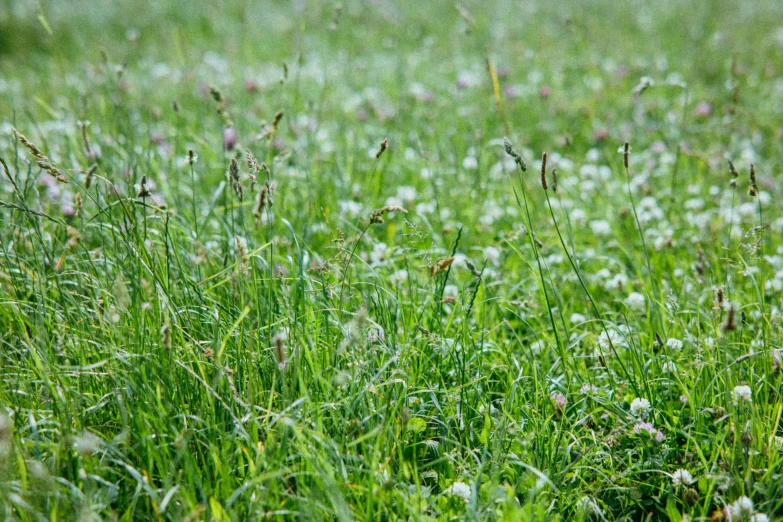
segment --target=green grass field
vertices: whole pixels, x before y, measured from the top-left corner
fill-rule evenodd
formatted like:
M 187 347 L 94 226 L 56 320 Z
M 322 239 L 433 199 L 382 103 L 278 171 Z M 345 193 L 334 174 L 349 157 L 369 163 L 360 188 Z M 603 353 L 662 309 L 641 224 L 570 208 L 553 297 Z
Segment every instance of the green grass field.
M 270 1 L 14 0 L 0 4 L 0 515 L 5 520 L 501 520 L 754 521 L 783 519 L 783 324 L 783 3 L 775 0 L 547 1 Z

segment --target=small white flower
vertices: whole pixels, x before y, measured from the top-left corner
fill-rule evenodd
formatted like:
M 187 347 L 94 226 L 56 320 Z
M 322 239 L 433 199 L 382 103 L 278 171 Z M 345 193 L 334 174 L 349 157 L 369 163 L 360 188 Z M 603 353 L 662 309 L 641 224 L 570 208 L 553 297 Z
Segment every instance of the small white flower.
M 410 202 L 416 199 L 417 196 L 417 192 L 415 188 L 411 186 L 401 186 L 397 188 L 397 197 L 404 202 Z
M 462 164 L 464 169 L 469 170 L 474 170 L 478 168 L 478 162 L 476 158 L 472 156 L 469 156 L 465 157 Z
M 603 236 L 611 234 L 611 226 L 609 222 L 605 220 L 595 220 L 590 222 L 590 227 L 595 235 L 603 235 Z
M 680 350 L 683 346 L 683 341 L 680 340 L 675 338 L 671 338 L 666 341 L 666 346 L 674 350 Z
M 626 298 L 625 302 L 628 306 L 630 308 L 633 310 L 641 311 L 645 309 L 646 301 L 644 295 L 638 292 L 633 292 Z
M 493 265 L 497 265 L 500 259 L 500 250 L 493 246 L 487 246 L 484 250 L 484 254 L 488 262 Z
M 741 496 L 736 500 L 734 504 L 739 510 L 741 514 L 746 515 L 752 515 L 754 512 L 754 508 L 752 500 L 746 496 Z
M 609 330 L 602 331 L 598 337 L 597 341 L 599 345 L 603 350 L 607 350 L 613 347 L 616 347 L 623 344 L 623 339 L 621 335 L 617 330 L 613 329 L 607 329 Z
M 672 474 L 672 484 L 676 487 L 683 485 L 687 486 L 693 483 L 693 478 L 691 474 L 688 470 L 680 468 Z
M 579 511 L 586 515 L 596 514 L 601 515 L 603 514 L 601 509 L 593 498 L 586 496 L 582 496 L 577 502 L 576 506 L 578 511 Z
M 642 419 L 646 418 L 649 413 L 651 408 L 651 404 L 647 399 L 643 398 L 635 398 L 632 402 L 630 406 L 630 411 L 633 416 Z
M 742 401 L 751 402 L 752 398 L 752 391 L 750 387 L 746 385 L 739 385 L 734 388 L 732 392 L 733 398 L 734 403 L 737 404 Z
M 733 503 L 725 506 L 724 511 L 726 518 L 729 522 L 735 522 L 743 520 L 753 520 L 755 512 L 752 500 L 745 496 L 742 496 Z
M 769 518 L 766 514 L 762 513 L 757 513 L 751 517 L 750 522 L 769 522 Z
M 677 372 L 677 368 L 676 364 L 672 361 L 666 361 L 662 366 L 662 371 L 665 373 L 675 373 Z
M 472 493 L 471 487 L 467 484 L 460 481 L 456 481 L 443 492 L 449 495 L 463 499 L 467 503 L 470 501 Z
M 574 324 L 578 324 L 582 323 L 586 321 L 586 317 L 584 315 L 577 313 L 573 313 L 570 318 L 570 322 Z
M 402 269 L 396 271 L 391 274 L 390 279 L 393 283 L 397 284 L 401 284 L 407 281 L 408 277 L 408 273 L 406 270 Z

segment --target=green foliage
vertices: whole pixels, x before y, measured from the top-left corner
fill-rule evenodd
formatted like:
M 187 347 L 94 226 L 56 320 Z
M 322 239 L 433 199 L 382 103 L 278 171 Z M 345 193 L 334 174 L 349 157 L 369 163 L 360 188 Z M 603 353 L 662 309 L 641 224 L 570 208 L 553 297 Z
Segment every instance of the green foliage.
M 0 6 L 0 486 L 0 511 L 8 520 L 691 520 L 723 513 L 757 522 L 783 514 L 781 298 L 783 294 L 780 125 L 783 105 L 783 7 L 777 2 L 463 2 L 244 2 L 48 1 Z

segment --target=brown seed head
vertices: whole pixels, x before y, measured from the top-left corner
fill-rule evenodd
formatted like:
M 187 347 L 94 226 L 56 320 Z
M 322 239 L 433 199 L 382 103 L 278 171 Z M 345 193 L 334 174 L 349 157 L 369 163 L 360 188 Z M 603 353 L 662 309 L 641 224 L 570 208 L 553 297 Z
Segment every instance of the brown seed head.
M 375 155 L 376 159 L 379 159 L 386 149 L 387 149 L 388 141 L 386 138 L 380 142 L 379 147 Z
M 623 148 L 623 161 L 626 171 L 629 167 L 630 146 L 628 142 L 625 142 Z

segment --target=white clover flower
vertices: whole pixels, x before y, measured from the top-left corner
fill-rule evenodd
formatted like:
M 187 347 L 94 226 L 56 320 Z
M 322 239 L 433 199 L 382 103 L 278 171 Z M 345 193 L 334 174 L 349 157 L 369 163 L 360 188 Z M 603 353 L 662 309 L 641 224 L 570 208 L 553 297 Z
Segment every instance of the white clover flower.
M 737 404 L 742 401 L 751 402 L 752 400 L 752 391 L 750 387 L 746 385 L 738 385 L 733 389 L 732 394 L 734 403 Z
M 628 306 L 630 308 L 633 310 L 641 311 L 645 309 L 646 303 L 646 299 L 643 294 L 637 292 L 633 292 L 626 298 L 625 302 Z
M 478 168 L 478 163 L 477 159 L 473 156 L 466 156 L 463 161 L 462 165 L 464 169 L 469 170 L 474 170 Z
M 472 495 L 472 490 L 469 484 L 460 481 L 456 481 L 443 492 L 451 496 L 457 497 L 463 499 L 467 504 L 470 500 Z
M 406 282 L 408 278 L 408 274 L 407 270 L 402 269 L 394 272 L 390 275 L 390 280 L 396 284 L 400 284 Z
M 623 343 L 623 339 L 619 332 L 614 329 L 609 329 L 601 332 L 597 340 L 599 345 L 602 349 L 607 350 L 614 346 L 616 347 L 621 345 Z
M 740 497 L 732 504 L 725 506 L 724 511 L 726 518 L 729 522 L 735 522 L 745 520 L 754 520 L 755 516 L 755 511 L 752 500 L 746 496 Z
M 651 409 L 651 404 L 647 399 L 643 398 L 635 398 L 632 402 L 630 406 L 630 411 L 633 416 L 639 418 L 646 418 L 649 413 Z
M 586 317 L 583 315 L 579 313 L 573 313 L 570 317 L 570 322 L 574 324 L 578 324 L 582 323 L 586 321 Z
M 678 350 L 682 349 L 683 345 L 683 341 L 680 340 L 675 338 L 671 338 L 667 340 L 666 345 L 669 348 L 674 350 Z
M 498 265 L 500 258 L 500 250 L 493 246 L 487 246 L 484 250 L 484 254 L 486 257 L 488 262 L 493 265 Z
M 577 502 L 576 506 L 578 511 L 584 514 L 589 515 L 593 514 L 602 515 L 603 513 L 596 501 L 592 498 L 588 496 L 582 496 Z
M 675 373 L 677 372 L 677 368 L 676 364 L 672 361 L 666 361 L 662 366 L 662 371 L 665 373 Z
M 610 223 L 605 220 L 594 220 L 590 222 L 590 227 L 594 234 L 604 236 L 608 235 L 612 232 Z
M 397 188 L 397 197 L 404 202 L 410 202 L 416 199 L 417 195 L 417 191 L 414 187 L 410 186 L 401 186 Z
M 672 474 L 672 483 L 674 487 L 678 487 L 681 485 L 687 486 L 693 483 L 693 479 L 692 475 L 688 470 L 680 468 Z

